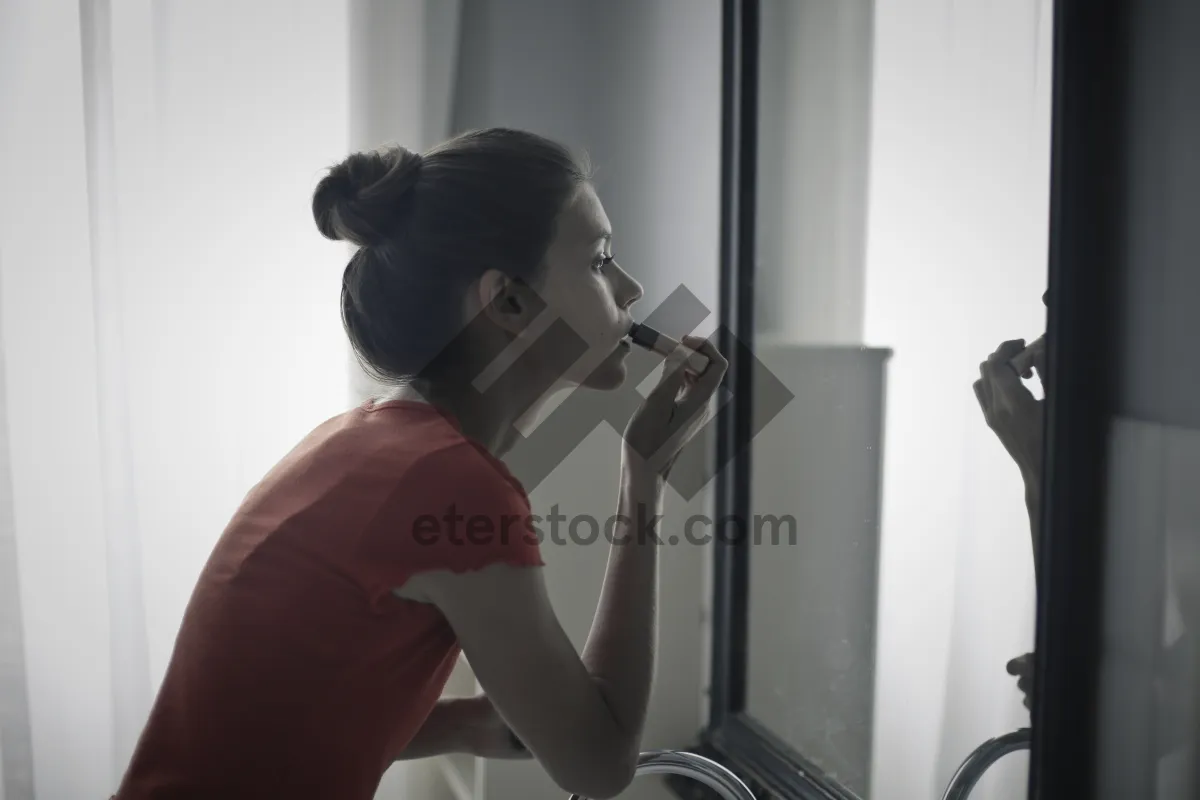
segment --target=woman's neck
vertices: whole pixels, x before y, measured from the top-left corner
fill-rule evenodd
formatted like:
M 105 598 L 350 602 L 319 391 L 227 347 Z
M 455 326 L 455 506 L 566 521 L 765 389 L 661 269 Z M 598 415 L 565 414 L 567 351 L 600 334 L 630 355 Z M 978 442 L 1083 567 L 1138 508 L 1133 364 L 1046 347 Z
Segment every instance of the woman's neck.
M 426 402 L 450 413 L 460 424 L 463 434 L 483 445 L 496 457 L 501 457 L 513 447 L 520 436 L 523 422 L 532 418 L 549 400 L 554 391 L 536 391 L 537 381 L 519 380 L 516 375 L 499 377 L 484 393 L 469 384 L 461 385 L 456 382 L 413 379 L 405 381 L 386 393 L 385 400 L 404 400 Z

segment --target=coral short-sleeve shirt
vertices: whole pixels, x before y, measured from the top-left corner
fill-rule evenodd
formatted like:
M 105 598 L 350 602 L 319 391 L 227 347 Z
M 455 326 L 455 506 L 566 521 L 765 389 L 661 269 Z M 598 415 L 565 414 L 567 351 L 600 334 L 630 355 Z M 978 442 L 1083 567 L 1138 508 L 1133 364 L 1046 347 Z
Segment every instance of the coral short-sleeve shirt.
M 123 800 L 261 800 L 265 798 L 371 800 L 386 769 L 421 726 L 441 694 L 459 653 L 456 635 L 436 607 L 399 598 L 392 592 L 416 572 L 434 570 L 472 571 L 497 562 L 532 567 L 543 565 L 525 491 L 500 461 L 464 434 L 454 417 L 420 401 L 400 400 L 362 406 L 320 424 L 249 492 L 215 546 L 189 601 L 163 682 L 116 798 Z

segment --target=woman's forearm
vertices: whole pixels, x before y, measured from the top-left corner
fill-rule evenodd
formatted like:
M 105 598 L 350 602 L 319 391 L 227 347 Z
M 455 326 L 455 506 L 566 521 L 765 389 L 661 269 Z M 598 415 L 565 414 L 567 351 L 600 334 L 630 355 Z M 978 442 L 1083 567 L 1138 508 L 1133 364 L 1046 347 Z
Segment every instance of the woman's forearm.
M 1041 485 L 1040 476 L 1028 476 L 1025 480 L 1025 501 L 1029 520 L 1034 568 L 1035 572 L 1035 582 L 1041 575 L 1040 565 L 1041 513 Z
M 499 714 L 488 696 L 479 695 L 465 698 L 444 698 L 438 702 L 416 735 L 395 760 L 409 760 L 453 753 L 463 753 L 490 759 L 530 759 L 532 755 Z
M 479 719 L 491 707 L 485 696 L 464 698 L 447 698 L 439 701 L 415 736 L 395 760 L 410 760 L 451 753 L 475 753 Z
M 596 613 L 582 656 L 584 664 L 596 682 L 628 746 L 636 749 L 640 744 L 653 679 L 657 630 L 658 549 L 657 545 L 658 527 L 656 523 L 662 508 L 662 478 L 635 471 L 623 473 L 618 508 L 618 523 L 613 532 L 606 573 Z
M 463 753 L 490 759 L 528 759 L 532 756 L 500 716 L 487 695 L 462 698 L 445 698 L 439 701 L 413 739 L 395 759 L 409 760 L 453 753 Z

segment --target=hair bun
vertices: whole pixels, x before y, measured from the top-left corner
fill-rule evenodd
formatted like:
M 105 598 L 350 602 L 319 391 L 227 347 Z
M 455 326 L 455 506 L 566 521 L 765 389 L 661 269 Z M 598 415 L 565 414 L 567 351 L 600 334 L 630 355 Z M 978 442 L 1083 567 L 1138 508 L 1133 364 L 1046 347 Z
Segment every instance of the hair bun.
M 360 246 L 372 246 L 386 241 L 395 231 L 418 178 L 422 155 L 396 145 L 387 149 L 353 154 L 331 169 L 316 187 L 312 203 L 314 219 L 320 232 L 329 239 L 349 241 Z

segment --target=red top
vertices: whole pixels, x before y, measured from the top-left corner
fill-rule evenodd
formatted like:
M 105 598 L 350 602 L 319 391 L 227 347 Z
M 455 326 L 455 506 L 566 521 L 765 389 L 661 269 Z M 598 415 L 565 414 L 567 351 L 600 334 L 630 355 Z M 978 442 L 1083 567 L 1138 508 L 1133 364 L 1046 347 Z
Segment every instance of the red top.
M 353 409 L 320 425 L 250 491 L 216 545 L 189 601 L 163 683 L 117 796 L 121 799 L 371 800 L 386 769 L 419 729 L 441 694 L 460 650 L 454 631 L 435 607 L 398 598 L 391 592 L 414 573 L 432 569 L 474 570 L 495 562 L 542 566 L 538 542 L 526 526 L 530 513 L 526 492 L 500 461 L 462 434 L 457 421 L 417 401 L 395 401 Z

